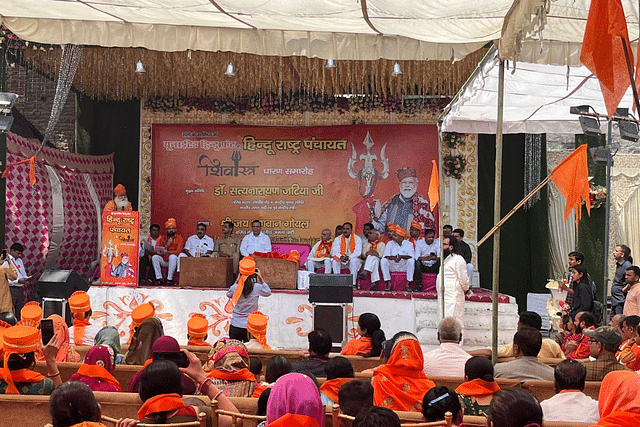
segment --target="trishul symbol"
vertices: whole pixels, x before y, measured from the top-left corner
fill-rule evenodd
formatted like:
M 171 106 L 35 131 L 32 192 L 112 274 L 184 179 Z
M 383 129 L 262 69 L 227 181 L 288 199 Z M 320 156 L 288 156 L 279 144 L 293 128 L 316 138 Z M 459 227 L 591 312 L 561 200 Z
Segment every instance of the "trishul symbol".
M 358 159 L 357 152 L 352 142 L 352 154 L 348 162 L 347 170 L 350 177 L 359 180 L 359 191 L 362 198 L 366 198 L 373 195 L 378 179 L 382 180 L 388 178 L 390 169 L 389 160 L 385 154 L 386 143 L 382 148 L 380 152 L 380 161 L 383 167 L 381 172 L 377 170 L 374 163 L 378 158 L 376 154 L 372 153 L 371 149 L 374 143 L 368 131 L 363 143 L 366 148 L 366 153 L 360 155 L 359 159 L 365 162 L 363 166 L 358 172 L 353 168 Z

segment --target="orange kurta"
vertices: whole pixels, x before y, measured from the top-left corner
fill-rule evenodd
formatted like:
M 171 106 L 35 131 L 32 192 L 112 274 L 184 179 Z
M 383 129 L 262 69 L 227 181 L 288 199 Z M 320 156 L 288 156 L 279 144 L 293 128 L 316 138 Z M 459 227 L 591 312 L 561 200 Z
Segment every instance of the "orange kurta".
M 640 376 L 634 372 L 630 371 L 613 371 L 606 375 L 602 382 L 599 395 L 598 404 L 601 420 L 595 425 L 605 427 L 636 427 L 640 425 Z
M 325 381 L 320 388 L 320 392 L 324 393 L 328 397 L 335 403 L 337 404 L 339 403 L 338 398 L 338 392 L 341 386 L 355 378 L 336 378 L 334 379 Z
M 103 212 L 108 212 L 121 210 L 117 208 L 114 200 L 110 200 L 105 206 L 103 210 Z M 132 206 L 130 202 L 128 202 L 128 204 L 124 211 L 132 211 Z
M 185 242 L 181 235 L 176 234 L 173 239 L 171 246 L 166 246 L 167 236 L 160 236 L 157 241 L 156 247 L 164 247 L 167 252 L 163 257 L 164 261 L 169 261 L 169 255 L 179 255 L 183 250 Z
M 372 348 L 371 339 L 368 337 L 360 337 L 362 338 L 350 340 L 340 352 L 341 355 L 359 355 L 366 354 L 370 352 Z

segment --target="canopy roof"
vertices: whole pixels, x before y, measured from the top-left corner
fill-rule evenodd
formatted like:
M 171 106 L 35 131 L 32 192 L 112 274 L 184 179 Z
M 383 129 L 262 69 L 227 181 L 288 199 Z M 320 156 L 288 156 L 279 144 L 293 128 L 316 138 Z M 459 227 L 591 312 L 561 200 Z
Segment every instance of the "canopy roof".
M 579 134 L 583 133 L 577 116 L 569 113 L 570 106 L 589 105 L 598 113 L 606 116 L 606 109 L 598 80 L 585 66 L 574 67 L 518 62 L 515 68 L 505 70 L 503 122 L 503 133 L 560 133 Z M 441 131 L 448 132 L 495 134 L 497 117 L 497 95 L 499 67 L 495 50 L 491 50 L 487 55 L 478 68 L 453 101 L 444 111 Z M 633 103 L 632 91 L 630 87 L 619 106 L 632 109 Z

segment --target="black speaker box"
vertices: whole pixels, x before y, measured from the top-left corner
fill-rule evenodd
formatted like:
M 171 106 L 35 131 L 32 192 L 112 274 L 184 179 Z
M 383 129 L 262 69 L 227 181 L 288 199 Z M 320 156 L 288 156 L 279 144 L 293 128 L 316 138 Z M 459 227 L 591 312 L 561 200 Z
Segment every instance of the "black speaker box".
M 353 279 L 350 274 L 313 274 L 309 276 L 309 302 L 332 303 L 353 303 L 353 286 L 352 288 Z
M 314 329 L 321 328 L 326 330 L 330 335 L 332 339 L 332 351 L 340 352 L 341 348 L 341 341 L 344 339 L 343 334 L 344 329 L 343 308 L 339 305 L 319 305 L 314 306 Z
M 40 277 L 37 284 L 37 297 L 39 301 L 44 297 L 68 299 L 75 291 L 80 290 L 88 291 L 89 285 L 82 277 L 72 270 L 46 270 Z

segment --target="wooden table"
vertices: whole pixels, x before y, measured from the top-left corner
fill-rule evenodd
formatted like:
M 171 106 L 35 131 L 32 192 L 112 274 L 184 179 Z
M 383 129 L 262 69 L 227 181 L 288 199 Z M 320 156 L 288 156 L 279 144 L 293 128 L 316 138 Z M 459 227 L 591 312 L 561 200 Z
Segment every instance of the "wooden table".
M 233 262 L 231 258 L 217 257 L 203 257 L 199 258 L 193 257 L 184 257 L 180 259 L 180 275 L 179 282 L 180 286 L 206 287 L 209 288 L 230 288 L 233 283 Z
M 271 289 L 288 289 L 293 290 L 297 289 L 297 278 L 299 267 L 299 263 L 290 261 L 284 259 L 255 257 L 256 266 L 260 271 L 264 279 Z

